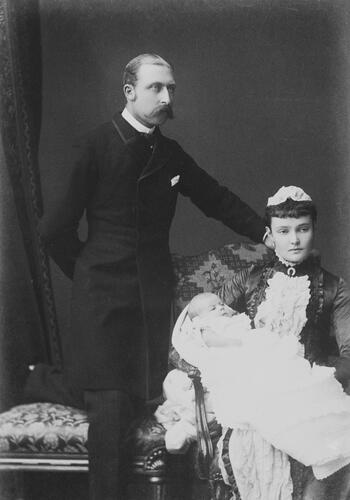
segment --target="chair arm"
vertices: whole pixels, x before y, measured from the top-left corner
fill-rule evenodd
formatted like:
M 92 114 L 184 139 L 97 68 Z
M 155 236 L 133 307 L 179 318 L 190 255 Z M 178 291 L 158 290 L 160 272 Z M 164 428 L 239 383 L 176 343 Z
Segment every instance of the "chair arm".
M 210 469 L 211 463 L 214 457 L 214 451 L 209 429 L 206 413 L 204 395 L 204 391 L 199 370 L 195 368 L 188 373 L 188 375 L 192 380 L 195 393 L 195 407 L 196 417 L 197 439 L 197 458 L 198 474 L 200 479 L 210 480 Z

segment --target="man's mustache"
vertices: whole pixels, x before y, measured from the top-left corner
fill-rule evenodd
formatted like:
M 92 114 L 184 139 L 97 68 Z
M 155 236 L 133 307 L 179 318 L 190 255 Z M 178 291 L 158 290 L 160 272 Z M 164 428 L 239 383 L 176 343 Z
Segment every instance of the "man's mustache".
M 170 105 L 161 106 L 157 108 L 154 112 L 154 114 L 157 114 L 161 112 L 165 112 L 167 115 L 167 117 L 171 119 L 174 118 L 174 114 L 172 106 L 169 104 Z

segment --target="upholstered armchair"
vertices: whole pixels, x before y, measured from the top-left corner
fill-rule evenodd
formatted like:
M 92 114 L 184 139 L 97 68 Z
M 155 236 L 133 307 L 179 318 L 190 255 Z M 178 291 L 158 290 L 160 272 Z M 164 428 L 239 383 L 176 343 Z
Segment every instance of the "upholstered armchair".
M 206 418 L 203 389 L 201 384 L 199 371 L 180 358 L 176 351 L 171 349 L 169 359 L 169 365 L 184 370 L 193 381 L 196 397 L 197 442 L 186 455 L 171 455 L 166 451 L 164 439 L 165 429 L 158 423 L 153 415 L 154 408 L 149 408 L 149 415 L 139 421 L 131 423 L 127 444 L 129 459 L 124 468 L 130 484 L 130 499 L 141 489 L 143 493 L 140 498 L 156 500 L 211 498 L 227 500 L 232 496 L 222 481 L 217 463 L 215 444 L 220 436 L 221 429 L 215 422 L 209 427 Z M 45 401 L 38 401 L 33 403 L 16 406 L 0 414 L 0 470 L 67 472 L 82 472 L 88 470 L 87 447 L 87 431 L 88 425 L 85 413 L 75 408 Z M 173 263 L 176 280 L 174 292 L 174 319 L 194 295 L 203 291 L 216 292 L 233 273 L 254 263 L 269 260 L 269 254 L 264 245 L 256 245 L 245 243 L 237 243 L 228 245 L 193 256 L 173 255 Z M 47 345 L 51 344 L 53 339 L 48 339 Z

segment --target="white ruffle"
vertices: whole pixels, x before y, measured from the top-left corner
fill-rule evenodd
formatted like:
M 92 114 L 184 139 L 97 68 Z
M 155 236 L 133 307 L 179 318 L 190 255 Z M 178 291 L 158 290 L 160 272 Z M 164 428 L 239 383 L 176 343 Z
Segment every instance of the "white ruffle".
M 255 319 L 255 324 L 256 328 L 263 327 L 269 331 L 279 334 L 280 336 L 293 335 L 298 338 L 307 320 L 306 309 L 310 299 L 310 281 L 308 275 L 297 277 L 290 277 L 281 272 L 276 272 L 272 278 L 268 280 L 268 285 L 266 289 L 266 300 L 259 305 Z

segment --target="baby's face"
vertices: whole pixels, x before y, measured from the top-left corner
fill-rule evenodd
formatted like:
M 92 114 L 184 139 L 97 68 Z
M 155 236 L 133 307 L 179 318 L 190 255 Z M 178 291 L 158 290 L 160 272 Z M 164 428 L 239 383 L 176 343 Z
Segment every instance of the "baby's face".
M 214 294 L 206 294 L 198 300 L 196 310 L 198 317 L 203 318 L 227 317 L 233 316 L 234 312 L 232 309 L 222 302 L 220 298 Z

